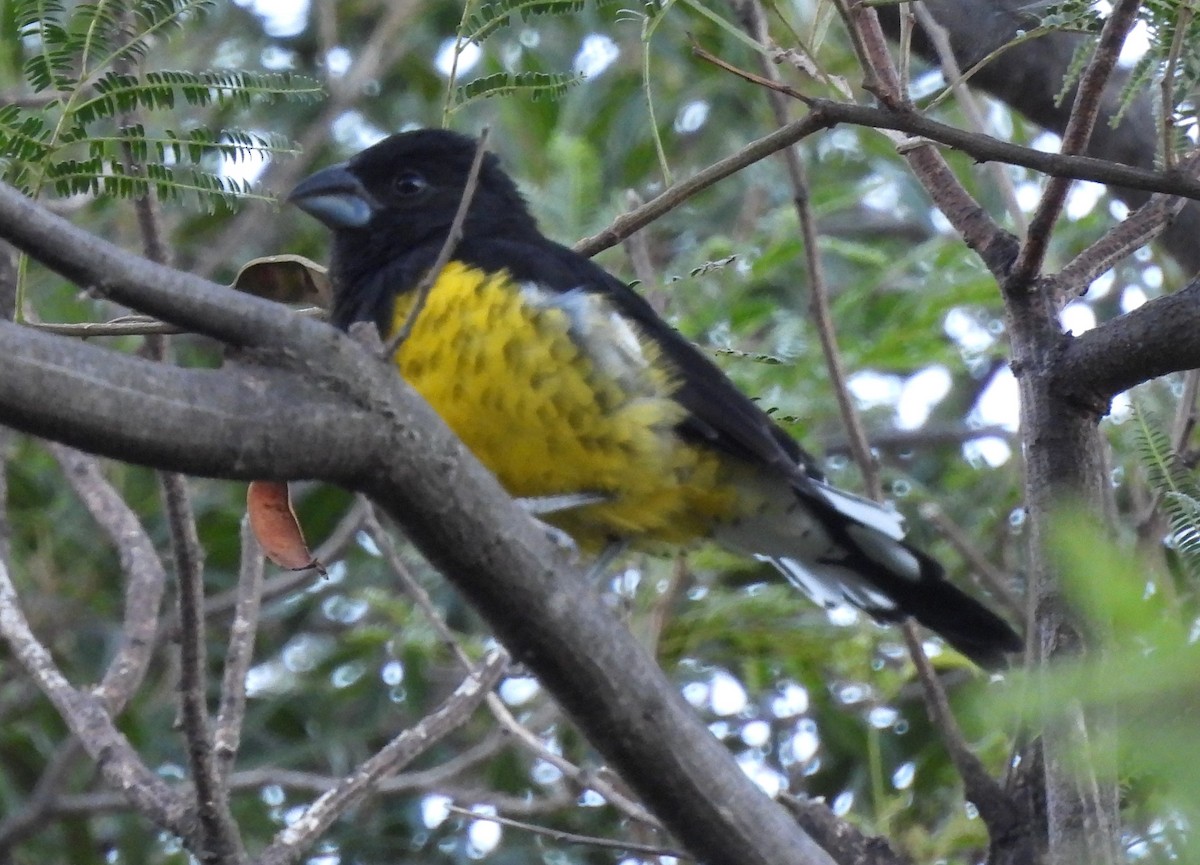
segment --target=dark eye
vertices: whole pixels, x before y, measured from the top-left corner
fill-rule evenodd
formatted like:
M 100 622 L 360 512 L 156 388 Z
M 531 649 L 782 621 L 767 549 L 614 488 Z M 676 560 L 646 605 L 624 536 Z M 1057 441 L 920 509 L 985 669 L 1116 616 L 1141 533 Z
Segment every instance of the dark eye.
M 404 171 L 393 180 L 393 189 L 398 196 L 406 197 L 415 195 L 425 190 L 429 184 L 422 175 L 414 171 Z

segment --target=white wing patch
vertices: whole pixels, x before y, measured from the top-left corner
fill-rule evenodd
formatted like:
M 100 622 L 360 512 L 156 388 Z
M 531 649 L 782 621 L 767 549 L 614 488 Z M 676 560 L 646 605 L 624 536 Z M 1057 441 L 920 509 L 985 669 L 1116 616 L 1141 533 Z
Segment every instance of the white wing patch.
M 880 564 L 882 568 L 899 577 L 913 581 L 920 581 L 921 565 L 919 560 L 911 551 L 894 540 L 869 527 L 849 523 L 846 528 L 847 533 L 857 544 L 860 550 L 870 559 Z
M 786 478 L 764 479 L 759 494 L 768 505 L 745 519 L 718 527 L 714 537 L 718 543 L 771 563 L 794 585 L 826 609 L 848 603 L 884 618 L 893 618 L 899 608 L 896 602 L 864 575 L 838 562 L 851 554 L 798 497 Z M 859 568 L 865 559 L 877 565 L 882 582 L 888 577 L 916 582 L 921 578 L 921 560 L 903 544 L 903 517 L 892 509 L 820 482 L 812 481 L 818 491 L 843 519 L 842 527 L 858 555 Z
M 895 540 L 902 540 L 905 534 L 903 516 L 893 509 L 821 482 L 813 482 L 829 502 L 841 513 L 856 522 L 872 528 Z
M 833 565 L 806 563 L 787 557 L 760 556 L 755 558 L 770 562 L 795 586 L 824 608 L 828 609 L 847 602 L 876 615 L 886 615 L 895 611 L 898 607 L 891 599 L 872 587 L 861 577 L 851 570 Z

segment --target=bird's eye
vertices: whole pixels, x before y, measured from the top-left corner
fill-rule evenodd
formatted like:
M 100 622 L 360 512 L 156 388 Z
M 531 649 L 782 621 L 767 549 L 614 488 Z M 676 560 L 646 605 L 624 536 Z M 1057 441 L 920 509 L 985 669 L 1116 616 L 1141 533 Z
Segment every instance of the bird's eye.
M 397 176 L 393 182 L 393 189 L 398 195 L 406 197 L 418 194 L 428 187 L 428 183 L 422 175 L 414 171 L 405 171 Z

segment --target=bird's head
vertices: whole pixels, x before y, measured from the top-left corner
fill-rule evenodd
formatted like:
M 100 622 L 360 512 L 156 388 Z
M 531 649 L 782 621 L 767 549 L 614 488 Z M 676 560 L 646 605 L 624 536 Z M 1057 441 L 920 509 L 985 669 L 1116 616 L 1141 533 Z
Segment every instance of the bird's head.
M 297 185 L 287 199 L 326 225 L 335 235 L 335 260 L 365 264 L 381 252 L 396 256 L 426 245 L 439 246 L 446 236 L 465 189 L 477 144 L 475 140 L 447 130 L 426 129 L 395 134 L 341 163 L 320 170 Z M 465 236 L 501 237 L 537 229 L 536 225 L 513 181 L 503 172 L 495 155 L 488 153 L 484 158 L 464 228 Z

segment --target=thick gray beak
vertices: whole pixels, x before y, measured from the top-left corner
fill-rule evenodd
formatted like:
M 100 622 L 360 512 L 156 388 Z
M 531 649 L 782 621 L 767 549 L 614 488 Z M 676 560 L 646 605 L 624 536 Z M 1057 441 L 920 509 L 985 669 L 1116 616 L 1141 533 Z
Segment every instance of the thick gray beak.
M 349 170 L 345 162 L 320 170 L 298 184 L 286 199 L 319 220 L 332 230 L 360 228 L 366 225 L 375 211 L 376 203 L 360 182 Z

